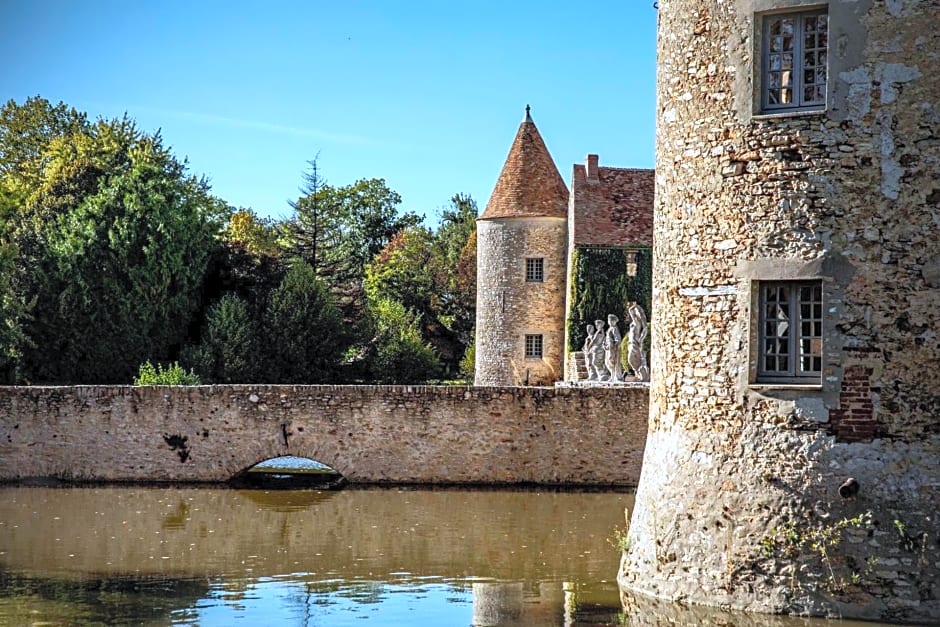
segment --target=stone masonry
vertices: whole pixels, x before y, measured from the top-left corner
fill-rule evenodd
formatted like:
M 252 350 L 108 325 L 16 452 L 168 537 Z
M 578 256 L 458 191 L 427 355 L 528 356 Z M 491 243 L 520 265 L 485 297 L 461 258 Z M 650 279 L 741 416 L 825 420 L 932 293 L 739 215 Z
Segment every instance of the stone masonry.
M 566 268 L 565 245 L 567 234 L 566 220 L 568 191 L 527 109 L 526 116 L 519 128 L 488 204 L 477 222 L 477 296 L 475 385 L 548 385 L 563 378 Z M 526 279 L 526 259 L 542 259 L 545 280 L 533 282 Z M 542 357 L 526 357 L 525 335 L 542 336 Z
M 635 485 L 640 472 L 648 410 L 646 389 L 581 389 L 400 386 L 290 386 L 234 385 L 187 387 L 78 386 L 74 387 L 0 387 L 0 481 L 45 478 L 81 481 L 138 481 L 223 482 L 267 459 L 287 455 L 310 458 L 333 467 L 352 483 L 405 484 L 498 484 Z
M 921 622 L 940 622 L 940 276 L 940 79 L 940 0 L 660 0 L 659 5 L 658 93 L 652 368 L 650 430 L 630 533 L 631 549 L 624 555 L 618 580 L 624 590 L 662 598 L 755 611 Z M 820 10 L 828 14 L 828 83 L 823 108 L 764 114 L 761 108 L 763 22 L 773 13 Z M 758 380 L 758 287 L 766 281 L 818 281 L 822 287 L 822 374 L 816 381 L 766 383 Z

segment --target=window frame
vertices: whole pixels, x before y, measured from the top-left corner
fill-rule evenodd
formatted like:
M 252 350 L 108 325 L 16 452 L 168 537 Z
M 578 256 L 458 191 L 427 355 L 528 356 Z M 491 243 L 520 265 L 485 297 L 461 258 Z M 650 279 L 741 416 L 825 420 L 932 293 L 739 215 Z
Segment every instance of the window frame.
M 797 112 L 810 112 L 823 111 L 827 107 L 829 84 L 829 34 L 830 28 L 829 11 L 827 5 L 797 11 L 775 12 L 761 15 L 760 113 L 765 114 Z M 792 78 L 790 83 L 792 87 L 793 101 L 789 103 L 770 103 L 770 86 L 771 70 L 770 65 L 771 47 L 771 22 L 782 19 L 792 18 L 795 22 L 792 53 L 793 61 L 791 70 Z M 825 54 L 825 62 L 822 66 L 824 73 L 824 81 L 820 83 L 814 81 L 811 85 L 815 87 L 822 87 L 822 100 L 806 101 L 804 91 L 805 86 L 804 77 L 806 72 L 804 28 L 806 18 L 825 16 L 826 20 L 825 36 L 827 45 L 820 49 L 818 30 L 812 51 L 817 62 L 813 70 L 819 69 L 818 54 Z M 779 53 L 783 55 L 785 51 L 781 49 Z M 784 85 L 781 79 L 780 90 Z M 781 75 L 785 72 L 781 69 Z
M 786 383 L 819 384 L 822 380 L 822 365 L 824 354 L 824 343 L 825 301 L 821 279 L 804 280 L 757 281 L 758 330 L 757 337 L 757 383 Z M 769 318 L 770 303 L 781 303 L 779 296 L 781 290 L 790 290 L 786 303 L 787 309 L 784 316 Z M 787 326 L 786 335 L 768 333 L 776 321 L 778 325 L 785 322 Z M 779 348 L 781 342 L 786 342 L 786 352 L 768 350 L 775 342 Z M 804 297 L 804 289 L 812 290 L 808 299 Z M 777 295 L 774 299 L 767 298 L 772 290 Z M 772 360 L 777 368 L 767 368 Z M 785 367 L 780 368 L 781 360 L 785 360 Z M 804 359 L 810 359 L 808 368 Z
M 525 359 L 531 359 L 536 360 L 544 358 L 544 334 L 524 334 L 524 351 Z
M 525 279 L 526 283 L 544 283 L 545 281 L 544 257 L 525 257 Z

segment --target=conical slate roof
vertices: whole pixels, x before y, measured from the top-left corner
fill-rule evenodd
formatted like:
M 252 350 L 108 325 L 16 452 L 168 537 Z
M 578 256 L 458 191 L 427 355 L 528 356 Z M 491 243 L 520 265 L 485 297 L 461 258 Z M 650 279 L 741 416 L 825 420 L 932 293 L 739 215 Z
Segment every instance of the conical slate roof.
M 529 113 L 527 105 L 525 118 L 519 128 L 492 194 L 480 219 L 524 217 L 567 217 L 568 190 L 546 147 L 544 142 Z

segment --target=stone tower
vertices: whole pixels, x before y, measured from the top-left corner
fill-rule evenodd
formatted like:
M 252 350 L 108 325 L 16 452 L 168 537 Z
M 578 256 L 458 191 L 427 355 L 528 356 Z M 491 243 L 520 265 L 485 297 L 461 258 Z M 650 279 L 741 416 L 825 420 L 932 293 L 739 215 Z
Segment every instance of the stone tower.
M 652 371 L 649 435 L 630 533 L 618 580 L 624 590 L 689 602 L 768 612 L 799 612 L 922 622 L 940 621 L 940 140 L 940 75 L 936 70 L 940 38 L 939 0 L 659 0 L 659 25 Z
M 519 128 L 487 206 L 477 223 L 477 287 L 475 385 L 497 386 L 528 385 L 548 385 L 563 378 L 567 216 L 568 191 L 526 106 L 526 117 Z

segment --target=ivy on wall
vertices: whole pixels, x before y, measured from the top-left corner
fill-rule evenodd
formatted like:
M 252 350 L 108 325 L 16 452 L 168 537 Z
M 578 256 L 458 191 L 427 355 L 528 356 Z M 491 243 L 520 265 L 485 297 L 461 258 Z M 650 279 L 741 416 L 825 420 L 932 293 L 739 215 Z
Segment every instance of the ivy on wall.
M 641 246 L 620 248 L 604 247 L 577 246 L 573 254 L 572 275 L 570 283 L 572 308 L 566 322 L 569 340 L 568 352 L 581 351 L 586 337 L 586 325 L 600 319 L 606 320 L 608 314 L 616 314 L 620 320 L 618 325 L 622 334 L 626 333 L 627 326 L 626 315 L 627 303 L 638 302 L 649 320 L 651 316 L 652 274 L 652 256 L 650 247 Z M 632 253 L 637 266 L 635 276 L 629 276 L 627 266 Z

